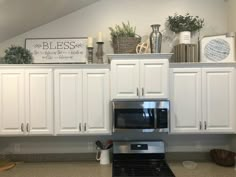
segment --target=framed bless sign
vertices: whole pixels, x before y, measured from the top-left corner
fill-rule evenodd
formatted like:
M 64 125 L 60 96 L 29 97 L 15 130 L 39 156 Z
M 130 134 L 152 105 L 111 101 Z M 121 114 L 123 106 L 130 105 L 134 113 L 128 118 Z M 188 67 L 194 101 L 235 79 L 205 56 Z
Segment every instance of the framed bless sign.
M 25 41 L 25 48 L 29 50 L 32 53 L 33 57 L 33 63 L 86 63 L 87 38 L 83 37 L 85 38 L 27 38 Z

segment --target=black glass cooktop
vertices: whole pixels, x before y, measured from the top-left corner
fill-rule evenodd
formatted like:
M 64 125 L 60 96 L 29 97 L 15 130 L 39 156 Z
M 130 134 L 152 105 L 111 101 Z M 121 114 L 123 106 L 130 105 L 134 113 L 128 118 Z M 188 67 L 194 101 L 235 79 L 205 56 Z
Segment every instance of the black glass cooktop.
M 113 167 L 112 171 L 113 173 L 113 177 L 129 177 L 131 176 L 136 177 L 134 176 L 141 177 L 175 177 L 173 173 L 166 162 L 163 160 L 146 160 L 142 161 L 134 160 L 122 161 L 118 160 L 120 161 L 113 161 Z

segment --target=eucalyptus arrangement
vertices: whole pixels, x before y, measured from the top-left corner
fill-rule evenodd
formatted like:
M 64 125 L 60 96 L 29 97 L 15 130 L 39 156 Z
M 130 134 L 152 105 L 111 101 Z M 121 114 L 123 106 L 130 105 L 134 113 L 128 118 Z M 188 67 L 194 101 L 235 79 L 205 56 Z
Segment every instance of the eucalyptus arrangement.
M 167 20 L 167 24 L 171 31 L 177 33 L 185 31 L 195 32 L 200 30 L 204 25 L 204 19 L 202 19 L 198 16 L 193 16 L 188 13 L 185 15 L 178 15 L 176 12 L 174 16 L 169 16 Z
M 110 33 L 112 40 L 112 46 L 114 50 L 114 53 L 136 53 L 136 47 L 141 41 L 141 37 L 136 34 L 136 27 L 131 26 L 129 22 L 125 23 L 123 21 L 121 25 L 115 25 L 115 28 L 109 27 Z
M 28 64 L 32 63 L 32 57 L 33 59 L 32 55 L 29 50 L 26 49 L 20 46 L 13 46 L 9 47 L 9 48 L 5 50 L 5 55 L 4 57 L 5 63 L 12 64 Z

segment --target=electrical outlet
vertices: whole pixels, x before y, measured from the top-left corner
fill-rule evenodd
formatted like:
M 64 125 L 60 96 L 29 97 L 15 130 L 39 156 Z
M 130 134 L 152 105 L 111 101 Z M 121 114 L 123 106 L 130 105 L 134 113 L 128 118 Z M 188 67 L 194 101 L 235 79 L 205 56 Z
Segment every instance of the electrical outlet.
M 17 144 L 14 144 L 14 152 L 16 153 L 20 153 L 21 149 L 21 148 L 19 143 L 15 143 Z
M 199 143 L 195 145 L 195 149 L 199 151 L 203 150 L 202 149 L 202 145 Z
M 88 151 L 90 152 L 94 152 L 95 150 L 94 142 L 88 142 Z

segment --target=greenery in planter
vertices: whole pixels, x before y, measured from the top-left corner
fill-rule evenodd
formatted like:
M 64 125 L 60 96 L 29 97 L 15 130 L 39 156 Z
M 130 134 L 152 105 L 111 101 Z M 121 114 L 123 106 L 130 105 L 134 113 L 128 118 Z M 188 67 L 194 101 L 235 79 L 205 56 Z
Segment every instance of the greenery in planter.
M 13 46 L 9 47 L 9 48 L 5 50 L 5 55 L 4 57 L 5 63 L 10 64 L 28 64 L 32 63 L 32 57 L 33 59 L 32 55 L 29 50 L 26 49 L 20 46 Z
M 135 34 L 136 28 L 137 27 L 134 27 L 130 26 L 130 24 L 128 21 L 126 25 L 123 21 L 121 26 L 119 25 L 115 25 L 115 27 L 114 28 L 110 27 L 109 26 L 110 33 L 112 38 L 119 37 L 135 37 L 136 33 Z
M 203 29 L 204 23 L 204 19 L 199 18 L 199 16 L 193 16 L 188 13 L 187 14 L 183 16 L 184 15 L 178 15 L 176 12 L 174 16 L 169 16 L 167 20 L 167 24 L 171 31 L 178 33 L 183 31 L 187 31 L 194 32 L 199 31 L 202 27 Z
M 136 47 L 141 41 L 141 37 L 136 34 L 136 27 L 132 27 L 128 21 L 126 25 L 123 21 L 122 24 L 123 25 L 115 25 L 115 27 L 114 28 L 110 27 L 109 28 L 112 39 L 112 46 L 114 50 L 114 53 L 136 53 Z

